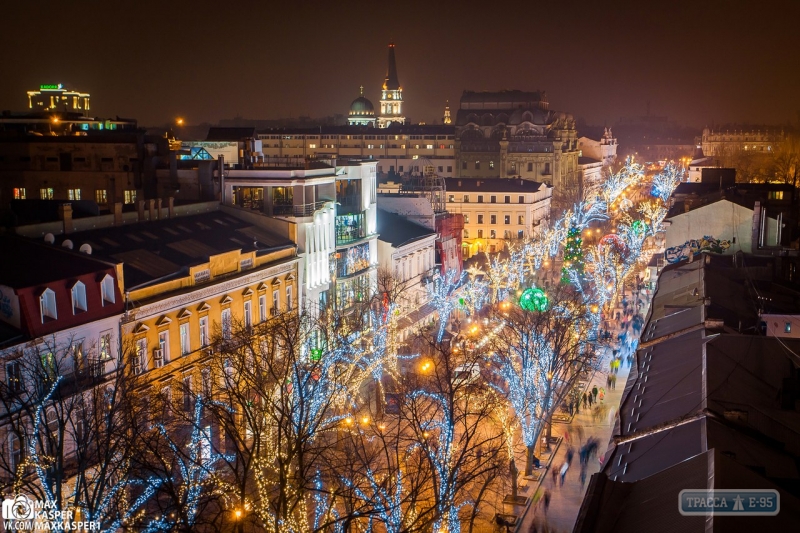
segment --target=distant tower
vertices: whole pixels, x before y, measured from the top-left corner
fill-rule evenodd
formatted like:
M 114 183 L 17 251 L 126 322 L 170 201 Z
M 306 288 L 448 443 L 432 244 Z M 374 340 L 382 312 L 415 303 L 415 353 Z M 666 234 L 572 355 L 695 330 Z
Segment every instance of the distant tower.
M 382 128 L 388 127 L 392 123 L 396 122 L 401 124 L 405 124 L 405 118 L 402 113 L 402 102 L 403 104 L 402 91 L 398 80 L 395 56 L 395 47 L 394 43 L 389 43 L 388 65 L 387 74 L 382 87 L 380 104 L 381 108 L 378 120 L 378 126 Z
M 370 100 L 363 96 L 363 85 L 360 88 L 360 96 L 351 103 L 348 119 L 348 125 L 375 126 L 375 117 L 373 105 Z
M 448 125 L 452 123 L 450 112 L 449 104 L 449 100 L 447 100 L 446 103 L 443 120 L 443 124 Z

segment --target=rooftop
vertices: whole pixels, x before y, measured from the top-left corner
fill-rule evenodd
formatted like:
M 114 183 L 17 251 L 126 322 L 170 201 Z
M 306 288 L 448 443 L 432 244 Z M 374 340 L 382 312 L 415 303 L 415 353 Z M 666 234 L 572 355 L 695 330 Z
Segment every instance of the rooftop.
M 78 252 L 74 252 L 60 246 L 61 240 L 55 246 L 12 235 L 2 234 L 0 238 L 0 248 L 3 254 L 3 261 L 0 261 L 0 284 L 18 289 L 42 285 L 56 281 L 80 276 L 106 270 L 112 266 L 107 262 Z
M 417 224 L 400 215 L 379 209 L 377 210 L 377 231 L 379 235 L 379 240 L 390 243 L 396 248 L 422 239 L 426 237 L 435 236 L 436 233 L 425 227 Z
M 210 127 L 205 141 L 239 141 L 243 139 L 255 137 L 256 133 L 255 134 L 256 129 L 253 127 L 215 127 Z
M 60 245 L 67 238 L 74 242 L 76 248 L 85 243 L 91 245 L 92 255 L 110 261 L 123 263 L 125 284 L 129 288 L 147 284 L 160 279 L 167 279 L 186 271 L 187 267 L 207 262 L 210 256 L 236 250 L 244 252 L 256 251 L 258 255 L 280 248 L 294 246 L 291 241 L 220 211 L 94 230 L 56 237 L 56 246 Z
M 546 184 L 534 181 L 519 179 L 493 178 L 482 179 L 470 178 L 445 178 L 446 188 L 447 192 L 506 192 L 529 193 L 538 192 L 541 190 L 549 188 Z

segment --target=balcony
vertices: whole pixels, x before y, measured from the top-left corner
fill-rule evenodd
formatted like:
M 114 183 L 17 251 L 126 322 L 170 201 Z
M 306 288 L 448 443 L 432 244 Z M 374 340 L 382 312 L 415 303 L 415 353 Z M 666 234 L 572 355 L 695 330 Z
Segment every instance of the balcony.
M 273 216 L 283 216 L 306 217 L 312 216 L 317 211 L 323 208 L 328 201 L 320 201 L 311 203 L 295 205 L 273 205 Z

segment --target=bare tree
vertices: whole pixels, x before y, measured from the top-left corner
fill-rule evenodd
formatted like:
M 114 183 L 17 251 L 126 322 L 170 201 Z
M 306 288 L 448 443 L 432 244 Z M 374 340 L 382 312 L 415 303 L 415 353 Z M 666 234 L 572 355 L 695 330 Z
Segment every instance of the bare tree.
M 11 449 L 9 454 L 0 454 L 0 470 L 5 494 L 22 492 L 47 503 L 53 511 L 74 511 L 83 521 L 99 521 L 102 529 L 113 529 L 125 523 L 141 506 L 155 488 L 149 484 L 133 484 L 131 474 L 131 463 L 137 435 L 141 428 L 135 379 L 117 360 L 108 357 L 110 347 L 86 346 L 72 339 L 49 337 L 42 343 L 27 345 L 5 355 L 11 375 L 0 386 L 2 409 L 1 429 Z

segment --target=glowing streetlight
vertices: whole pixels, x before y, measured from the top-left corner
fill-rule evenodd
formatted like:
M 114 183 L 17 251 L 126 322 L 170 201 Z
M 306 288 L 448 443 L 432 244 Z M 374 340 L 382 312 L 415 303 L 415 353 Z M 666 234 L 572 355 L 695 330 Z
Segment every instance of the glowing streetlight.
M 182 118 L 177 118 L 176 120 L 176 124 L 179 126 L 183 126 L 184 122 L 184 119 Z

